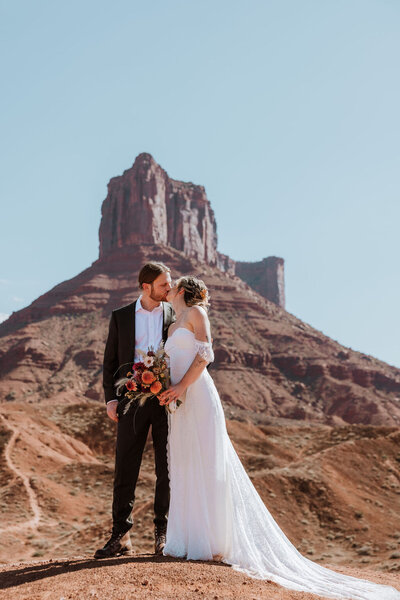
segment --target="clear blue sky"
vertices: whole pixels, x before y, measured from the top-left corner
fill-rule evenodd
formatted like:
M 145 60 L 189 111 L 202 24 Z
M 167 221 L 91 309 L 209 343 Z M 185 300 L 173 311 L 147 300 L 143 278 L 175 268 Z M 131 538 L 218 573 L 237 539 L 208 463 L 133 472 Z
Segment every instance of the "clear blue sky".
M 0 313 L 8 314 L 23 307 L 54 285 L 79 273 L 97 258 L 100 209 L 109 179 L 130 167 L 139 152 L 150 152 L 171 177 L 204 185 L 217 217 L 220 250 L 238 260 L 257 260 L 273 254 L 285 258 L 287 310 L 342 343 L 400 367 L 400 280 L 399 276 L 400 170 L 400 2 L 396 0 L 241 0 L 113 0 L 46 1 L 0 0 L 1 59 L 0 134 L 1 153 L 0 170 L 1 228 Z

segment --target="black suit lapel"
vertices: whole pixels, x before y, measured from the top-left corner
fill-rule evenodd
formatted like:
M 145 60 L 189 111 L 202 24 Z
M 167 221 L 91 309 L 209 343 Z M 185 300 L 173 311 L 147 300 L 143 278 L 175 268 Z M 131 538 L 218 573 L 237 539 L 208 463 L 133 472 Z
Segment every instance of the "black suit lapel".
M 164 342 L 165 342 L 167 338 L 169 323 L 168 312 L 169 314 L 168 308 L 168 304 L 164 302 L 162 302 L 163 312 L 163 317 L 162 338 Z
M 163 327 L 162 336 L 164 343 L 167 339 L 168 335 L 168 329 L 170 325 L 175 319 L 173 310 L 170 304 L 165 302 L 162 302 L 163 308 Z
M 137 299 L 132 304 L 132 310 L 129 317 L 127 334 L 131 350 L 131 362 L 134 363 L 135 349 L 135 338 L 136 340 L 135 331 L 135 323 L 136 307 Z M 133 339 L 133 344 L 132 342 Z

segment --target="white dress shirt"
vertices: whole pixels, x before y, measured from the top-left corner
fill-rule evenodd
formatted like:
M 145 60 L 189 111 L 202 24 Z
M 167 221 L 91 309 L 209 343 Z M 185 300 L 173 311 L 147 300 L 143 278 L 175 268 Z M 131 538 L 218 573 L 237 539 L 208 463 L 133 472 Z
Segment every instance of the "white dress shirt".
M 146 352 L 150 346 L 153 346 L 154 350 L 157 350 L 162 340 L 163 314 L 163 307 L 162 303 L 151 311 L 149 311 L 143 308 L 141 302 L 142 295 L 140 295 L 136 303 L 135 312 L 135 350 L 134 363 L 143 360 L 137 352 L 138 348 Z M 107 404 L 111 402 L 119 402 L 115 399 L 107 402 Z
M 163 307 L 162 303 L 151 311 L 146 310 L 142 307 L 141 300 L 142 296 L 140 296 L 136 302 L 135 315 L 135 352 L 134 363 L 143 360 L 137 352 L 137 348 L 146 352 L 151 345 L 155 351 L 157 350 L 162 340 L 163 312 Z

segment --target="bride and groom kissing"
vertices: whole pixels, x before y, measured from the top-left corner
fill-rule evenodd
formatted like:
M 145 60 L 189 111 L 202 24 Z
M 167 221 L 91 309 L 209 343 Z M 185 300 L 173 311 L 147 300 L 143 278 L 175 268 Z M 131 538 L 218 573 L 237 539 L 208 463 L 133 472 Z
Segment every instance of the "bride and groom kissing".
M 141 294 L 134 302 L 112 312 L 104 356 L 103 383 L 108 417 L 118 423 L 112 512 L 113 526 L 110 539 L 94 554 L 97 559 L 133 553 L 129 533 L 133 523 L 132 512 L 142 456 L 151 424 L 154 450 L 156 478 L 154 509 L 155 553 L 192 560 L 219 560 L 252 577 L 272 581 L 290 589 L 309 592 L 329 598 L 367 600 L 400 600 L 400 592 L 389 586 L 383 586 L 332 571 L 302 556 L 275 522 L 249 478 L 228 436 L 222 404 L 213 380 L 206 367 L 214 359 L 210 326 L 208 317 L 209 293 L 203 281 L 193 276 L 180 277 L 172 285 L 170 270 L 164 263 L 150 262 L 143 266 L 138 277 Z M 121 365 L 131 365 L 139 360 L 138 350 L 146 351 L 149 347 L 158 348 L 162 342 L 169 358 L 171 386 L 159 395 L 151 397 L 142 405 L 133 402 L 127 412 L 116 398 L 115 387 Z M 179 398 L 183 401 L 177 410 L 168 414 L 164 406 Z

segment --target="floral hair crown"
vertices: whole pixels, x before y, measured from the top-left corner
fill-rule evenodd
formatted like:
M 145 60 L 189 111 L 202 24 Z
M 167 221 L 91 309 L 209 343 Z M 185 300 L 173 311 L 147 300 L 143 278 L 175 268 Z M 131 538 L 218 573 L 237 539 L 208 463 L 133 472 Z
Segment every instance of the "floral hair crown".
M 203 288 L 200 292 L 200 294 L 203 300 L 206 298 L 207 294 L 207 289 L 205 288 L 204 290 Z

